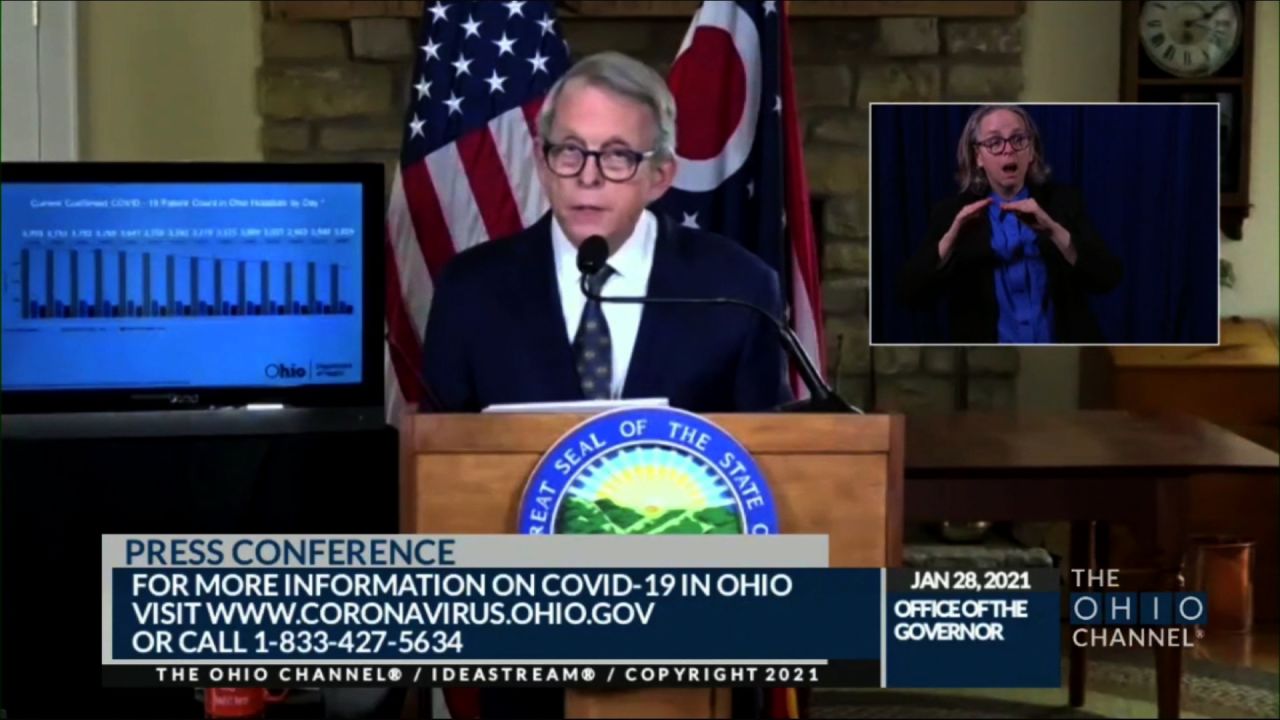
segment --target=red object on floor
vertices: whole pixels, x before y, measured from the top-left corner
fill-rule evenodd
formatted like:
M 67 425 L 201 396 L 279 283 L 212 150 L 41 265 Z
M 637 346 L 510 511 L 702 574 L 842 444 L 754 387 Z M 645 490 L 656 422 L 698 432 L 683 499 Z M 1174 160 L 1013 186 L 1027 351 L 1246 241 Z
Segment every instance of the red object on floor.
M 454 720 L 480 720 L 480 693 L 478 688 L 445 688 L 443 692 L 450 717 Z

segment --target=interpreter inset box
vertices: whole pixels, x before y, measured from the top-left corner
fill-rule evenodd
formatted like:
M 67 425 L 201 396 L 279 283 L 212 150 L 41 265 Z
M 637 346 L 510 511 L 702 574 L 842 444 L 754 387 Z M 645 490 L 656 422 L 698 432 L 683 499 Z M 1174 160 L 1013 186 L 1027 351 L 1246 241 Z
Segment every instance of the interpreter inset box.
M 975 104 L 943 103 L 873 103 L 870 112 L 870 236 L 871 340 L 874 345 L 962 344 L 967 345 L 1217 345 L 1219 321 L 1219 105 L 1215 103 Z

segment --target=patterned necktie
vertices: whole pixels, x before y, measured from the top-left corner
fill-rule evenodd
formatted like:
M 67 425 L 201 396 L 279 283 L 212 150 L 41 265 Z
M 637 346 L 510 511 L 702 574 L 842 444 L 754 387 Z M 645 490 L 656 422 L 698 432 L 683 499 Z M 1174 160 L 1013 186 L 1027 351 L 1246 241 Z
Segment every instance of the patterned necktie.
M 585 398 L 593 400 L 609 399 L 611 395 L 612 377 L 612 349 L 608 325 L 599 302 L 588 298 L 583 310 L 579 326 L 573 342 L 573 347 L 580 384 Z M 605 283 L 614 270 L 607 265 L 586 280 L 592 294 L 599 295 Z

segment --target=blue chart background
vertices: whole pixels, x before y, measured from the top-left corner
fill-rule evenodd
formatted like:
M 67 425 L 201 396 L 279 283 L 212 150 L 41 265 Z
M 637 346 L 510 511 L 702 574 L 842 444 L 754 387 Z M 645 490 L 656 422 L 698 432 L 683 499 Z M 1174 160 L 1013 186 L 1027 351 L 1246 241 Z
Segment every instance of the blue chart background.
M 63 185 L 29 184 L 3 186 L 3 262 L 6 274 L 5 294 L 0 305 L 4 327 L 22 330 L 7 334 L 3 349 L 3 385 L 6 390 L 143 388 L 148 387 L 246 387 L 360 383 L 362 376 L 362 194 L 357 184 L 105 184 Z M 201 257 L 200 300 L 214 301 L 213 258 L 223 259 L 224 300 L 236 304 L 237 261 L 246 260 L 246 301 L 260 302 L 260 262 L 268 262 L 274 274 L 269 282 L 271 299 L 284 303 L 284 263 L 294 263 L 293 300 L 307 301 L 306 263 L 316 262 L 317 301 L 328 302 L 330 265 L 340 266 L 340 300 L 354 307 L 352 314 L 261 316 L 22 319 L 20 270 L 22 248 L 31 248 L 31 299 L 45 302 L 44 251 L 57 251 L 55 293 L 59 299 L 70 299 L 70 250 L 78 250 L 81 300 L 94 301 L 94 249 L 103 250 L 104 300 L 118 302 L 118 252 L 129 256 L 128 298 L 142 303 L 142 253 L 151 253 L 152 298 L 166 305 L 166 256 L 175 256 L 176 300 L 190 302 L 190 257 Z M 341 229 L 352 236 L 299 240 L 287 238 L 148 240 L 22 241 L 25 230 L 103 231 L 198 230 L 235 232 L 266 228 L 292 230 Z M 160 199 L 239 200 L 314 200 L 319 207 L 150 209 L 147 202 Z M 69 200 L 109 201 L 115 197 L 142 200 L 143 208 L 38 209 L 30 206 L 34 201 Z M 266 366 L 277 362 L 308 369 L 306 377 L 267 377 Z M 315 364 L 343 365 L 324 375 L 313 369 Z
M 744 659 L 767 660 L 816 659 L 879 660 L 880 576 L 879 569 L 781 569 L 794 580 L 790 597 L 742 598 L 645 597 L 641 590 L 624 600 L 655 603 L 649 625 L 462 626 L 463 652 L 432 655 L 436 659 L 462 660 L 567 659 Z M 113 568 L 112 653 L 115 659 L 158 659 L 132 651 L 130 639 L 140 627 L 132 608 L 132 575 L 136 573 L 186 575 L 193 589 L 195 575 L 236 574 L 242 570 L 149 570 Z M 327 630 L 331 645 L 347 630 L 386 630 L 389 638 L 398 638 L 402 630 L 449 629 L 445 626 L 227 626 L 197 625 L 147 627 L 178 632 L 186 630 L 241 630 L 241 643 L 249 649 L 257 647 L 252 636 L 259 630 Z M 334 646 L 325 654 L 281 653 L 277 648 L 266 654 L 178 654 L 170 655 L 165 660 L 214 659 L 258 660 L 271 659 L 420 659 L 384 646 L 379 654 L 350 655 Z M 649 573 L 711 574 L 713 590 L 717 570 L 539 570 L 446 570 L 490 577 L 502 573 L 585 572 L 628 575 L 639 585 Z M 529 596 L 520 598 L 491 598 L 509 607 L 518 601 L 581 601 L 588 605 L 607 599 Z M 330 596 L 307 599 L 341 602 L 352 599 Z M 410 573 L 415 571 L 367 570 L 379 574 Z M 314 572 L 307 570 L 277 570 L 281 574 Z M 748 575 L 756 571 L 729 571 Z M 279 599 L 253 601 L 260 604 Z
M 887 646 L 885 659 L 886 685 L 891 688 L 962 687 L 985 688 L 1060 687 L 1061 681 L 1059 618 L 1060 595 L 1054 592 L 990 593 L 914 593 L 891 593 L 887 596 L 888 610 Z M 979 599 L 1028 599 L 1028 619 L 1003 620 L 1005 642 L 957 641 L 942 642 L 900 641 L 895 639 L 894 627 L 911 621 L 894 618 L 893 603 L 901 599 Z M 936 620 L 932 622 L 961 622 Z

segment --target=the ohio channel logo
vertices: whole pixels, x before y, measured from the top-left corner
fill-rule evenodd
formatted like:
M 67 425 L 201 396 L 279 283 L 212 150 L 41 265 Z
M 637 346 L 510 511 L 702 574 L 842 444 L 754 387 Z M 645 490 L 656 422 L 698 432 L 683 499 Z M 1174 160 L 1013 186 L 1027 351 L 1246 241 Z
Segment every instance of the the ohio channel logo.
M 667 408 L 622 409 L 597 415 L 570 431 L 541 459 L 526 487 L 519 514 L 519 532 L 529 534 L 777 534 L 778 523 L 775 505 L 764 477 L 746 450 L 720 427 L 690 412 Z

